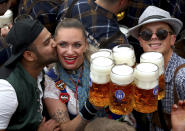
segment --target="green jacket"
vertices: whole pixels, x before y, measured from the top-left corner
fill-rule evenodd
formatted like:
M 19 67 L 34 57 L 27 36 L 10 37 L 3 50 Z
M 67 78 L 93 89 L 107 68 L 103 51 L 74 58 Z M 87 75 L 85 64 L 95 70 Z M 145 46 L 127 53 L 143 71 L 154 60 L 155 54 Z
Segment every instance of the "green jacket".
M 40 92 L 37 86 L 37 81 L 24 69 L 20 63 L 18 63 L 15 68 L 7 78 L 8 82 L 12 85 L 16 92 L 18 100 L 18 106 L 16 111 L 13 115 L 8 126 L 7 130 L 12 131 L 33 131 L 37 130 L 38 127 L 41 122 L 42 118 L 42 114 L 40 108 Z

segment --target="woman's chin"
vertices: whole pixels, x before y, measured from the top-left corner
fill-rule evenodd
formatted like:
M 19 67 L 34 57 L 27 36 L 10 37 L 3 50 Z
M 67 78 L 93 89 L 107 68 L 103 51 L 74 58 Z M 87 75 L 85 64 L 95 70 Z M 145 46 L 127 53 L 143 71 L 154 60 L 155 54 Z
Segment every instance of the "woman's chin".
M 65 68 L 65 69 L 69 70 L 73 70 L 77 69 L 73 66 L 67 66 L 63 68 Z

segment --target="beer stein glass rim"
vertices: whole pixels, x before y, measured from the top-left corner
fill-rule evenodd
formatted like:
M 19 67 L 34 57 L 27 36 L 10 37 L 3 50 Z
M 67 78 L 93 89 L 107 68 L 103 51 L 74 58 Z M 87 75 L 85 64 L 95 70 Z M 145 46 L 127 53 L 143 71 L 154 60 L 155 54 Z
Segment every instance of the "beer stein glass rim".
M 150 58 L 151 59 L 157 60 L 158 59 L 163 59 L 163 57 L 162 53 L 153 51 L 148 51 L 150 52 L 146 52 L 142 53 L 140 58 L 144 59 L 145 61 L 148 57 L 147 58 L 143 56 L 146 56 L 146 54 L 153 54 L 151 53 L 156 54 L 159 56 Z
M 90 61 L 91 63 L 93 59 L 99 57 L 105 57 L 113 59 L 112 58 L 112 51 L 109 49 L 99 49 L 99 50 L 95 52 L 93 54 L 92 53 L 90 57 Z M 106 55 L 103 55 L 104 54 Z
M 110 77 L 112 82 L 119 85 L 127 85 L 133 82 L 134 80 L 134 69 L 131 67 L 127 65 L 121 64 L 123 65 L 119 64 L 121 65 L 116 65 L 112 67 Z
M 103 48 L 101 49 L 100 49 L 96 52 L 98 52 L 101 51 L 99 52 L 104 51 L 112 53 L 112 50 L 110 49 Z
M 94 65 L 96 65 L 100 67 L 107 67 L 115 65 L 114 64 L 113 60 L 111 58 L 102 56 L 98 56 L 100 57 L 95 57 L 94 60 L 93 58 L 91 63 Z M 109 58 L 110 62 L 110 63 L 106 65 L 105 64 L 103 65 L 96 64 L 96 61 L 95 63 L 93 62 L 97 59 L 107 59 L 108 60 Z M 97 61 L 97 63 L 98 63 L 98 62 Z
M 126 76 L 130 75 L 134 73 L 134 69 L 131 67 L 125 64 L 116 64 L 118 65 L 114 65 L 111 70 L 111 74 L 112 73 L 116 75 L 122 76 Z M 119 74 L 114 71 L 115 70 L 113 69 L 118 67 L 122 67 L 126 68 L 124 67 L 131 69 L 132 71 L 127 74 Z
M 159 76 L 159 70 L 158 66 L 152 63 L 145 62 L 143 63 L 138 63 L 140 64 L 136 65 L 135 71 L 134 69 L 134 75 L 135 79 L 137 79 L 141 81 L 149 82 L 158 80 Z
M 149 52 L 145 52 L 142 54 L 141 55 L 140 59 L 140 63 L 147 62 L 149 62 L 157 65 L 159 69 L 159 75 L 163 74 L 164 72 L 164 58 L 162 54 L 163 53 L 151 51 Z
M 133 46 L 130 44 L 122 44 L 118 45 L 113 48 L 113 52 L 114 52 L 116 48 L 125 47 L 126 47 L 130 48 L 134 50 Z
M 118 45 L 114 47 L 112 53 L 114 58 L 114 55 L 118 53 L 129 56 L 130 57 L 135 58 L 135 54 L 133 46 L 129 44 L 121 44 L 123 45 Z M 129 49 L 128 51 L 130 52 L 128 52 L 124 51 L 128 49 Z M 121 47 L 125 48 L 123 49 L 119 48 Z
M 155 72 L 159 70 L 159 68 L 156 64 L 148 62 L 142 62 L 144 63 L 140 63 L 136 65 L 136 70 L 147 73 Z M 156 69 L 149 72 L 146 72 L 146 70 L 142 70 L 138 67 L 141 66 L 143 64 L 149 64 L 154 65 Z

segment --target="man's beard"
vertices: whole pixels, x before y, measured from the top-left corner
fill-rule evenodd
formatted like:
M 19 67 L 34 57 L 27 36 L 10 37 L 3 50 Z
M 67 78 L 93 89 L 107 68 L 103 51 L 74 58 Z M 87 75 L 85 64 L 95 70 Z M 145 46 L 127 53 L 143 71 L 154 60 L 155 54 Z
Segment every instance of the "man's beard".
M 38 63 L 39 61 L 40 65 L 44 65 L 45 66 L 58 61 L 58 57 L 54 58 L 53 56 L 53 58 L 45 59 L 42 57 L 38 57 Z
M 45 66 L 58 61 L 58 56 L 56 55 L 55 57 L 53 54 L 53 57 L 48 56 L 50 57 L 40 55 L 37 51 L 36 56 L 37 54 L 37 64 L 41 66 Z

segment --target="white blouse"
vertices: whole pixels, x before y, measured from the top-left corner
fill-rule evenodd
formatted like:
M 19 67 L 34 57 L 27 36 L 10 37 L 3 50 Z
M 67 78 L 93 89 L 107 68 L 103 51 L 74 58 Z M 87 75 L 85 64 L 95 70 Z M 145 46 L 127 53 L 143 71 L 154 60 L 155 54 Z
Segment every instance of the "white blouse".
M 60 99 L 59 98 L 61 92 L 60 91 L 60 90 L 56 88 L 55 83 L 49 76 L 45 75 L 45 85 L 44 98 Z M 73 115 L 77 115 L 79 111 L 79 103 L 77 99 L 76 101 L 75 94 L 66 84 L 66 90 L 67 92 L 70 96 L 70 98 L 68 102 L 67 107 L 68 111 Z M 76 107 L 77 104 L 77 109 Z

